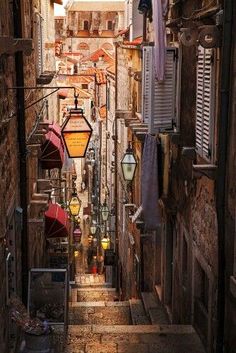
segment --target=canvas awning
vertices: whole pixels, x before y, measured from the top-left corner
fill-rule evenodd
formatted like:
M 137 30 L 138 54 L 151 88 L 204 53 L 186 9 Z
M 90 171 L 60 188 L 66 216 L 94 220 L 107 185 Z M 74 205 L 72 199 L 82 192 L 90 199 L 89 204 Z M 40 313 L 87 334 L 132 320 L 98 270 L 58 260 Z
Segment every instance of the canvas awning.
M 60 136 L 60 127 L 58 130 L 58 127 L 54 124 L 53 124 L 49 126 L 49 130 L 45 135 L 45 140 L 41 146 L 41 150 L 42 152 L 40 160 L 41 160 L 43 170 L 44 169 L 50 169 L 57 168 L 61 169 L 63 165 L 64 159 L 64 146 Z
M 69 232 L 69 223 L 68 216 L 67 212 L 59 205 L 50 203 L 48 209 L 45 213 L 45 234 L 46 238 L 50 238 L 61 237 L 63 238 L 68 236 Z

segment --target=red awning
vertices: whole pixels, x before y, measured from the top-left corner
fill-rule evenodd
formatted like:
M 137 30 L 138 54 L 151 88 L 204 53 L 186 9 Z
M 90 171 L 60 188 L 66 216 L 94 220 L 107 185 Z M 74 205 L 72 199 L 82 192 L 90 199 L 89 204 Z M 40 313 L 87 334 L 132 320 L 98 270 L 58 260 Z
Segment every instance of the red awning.
M 61 137 L 61 130 L 60 126 L 56 123 L 53 123 L 49 125 L 48 130 L 49 131 L 53 131 L 60 139 Z
M 42 150 L 41 158 L 42 168 L 45 169 L 50 169 L 57 168 L 61 169 L 63 165 L 64 159 L 64 146 L 61 139 L 53 130 L 49 130 L 49 132 L 45 134 L 45 141 L 41 146 L 41 152 Z
M 59 99 L 64 99 L 68 97 L 68 89 L 59 89 L 57 93 Z
M 68 231 L 69 226 L 68 215 L 66 211 L 57 204 L 52 204 L 51 202 L 48 209 L 45 213 L 45 234 L 46 238 L 59 237 L 67 237 L 69 233 L 69 229 Z

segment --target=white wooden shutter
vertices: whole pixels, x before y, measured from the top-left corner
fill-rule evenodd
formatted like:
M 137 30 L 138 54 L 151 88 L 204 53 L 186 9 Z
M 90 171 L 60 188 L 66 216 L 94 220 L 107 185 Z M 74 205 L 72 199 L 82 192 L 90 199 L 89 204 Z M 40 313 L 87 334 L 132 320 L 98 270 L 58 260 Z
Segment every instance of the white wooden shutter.
M 196 149 L 198 153 L 204 158 L 210 161 L 211 157 L 212 140 L 213 132 L 212 134 L 213 126 L 213 117 L 214 95 L 213 86 L 214 88 L 214 80 L 213 57 L 213 49 L 205 49 L 199 45 L 198 50 L 197 75 L 196 109 L 196 127 L 195 131 L 196 135 Z
M 142 109 L 143 121 L 148 124 L 150 134 L 155 134 L 161 131 L 173 129 L 173 124 L 176 119 L 175 115 L 176 111 L 176 53 L 177 48 L 168 48 L 166 54 L 166 58 L 165 77 L 164 81 L 160 82 L 155 79 L 153 56 L 153 47 L 149 46 L 143 48 L 143 78 L 142 82 L 143 92 L 143 107 Z
M 43 28 L 42 23 L 43 21 L 41 17 L 37 15 L 36 20 L 36 39 L 35 37 L 36 43 L 36 53 L 35 51 L 36 58 L 36 62 L 37 68 L 36 66 L 37 76 L 39 76 L 43 71 Z
M 151 118 L 149 121 L 149 133 L 154 134 L 164 130 L 173 129 L 173 123 L 175 119 L 176 85 L 176 49 L 174 48 L 172 49 L 167 49 L 166 56 L 165 77 L 164 81 L 158 81 L 153 77 L 154 82 L 153 83 L 154 89 L 153 87 L 154 92 L 152 106 L 152 113 Z

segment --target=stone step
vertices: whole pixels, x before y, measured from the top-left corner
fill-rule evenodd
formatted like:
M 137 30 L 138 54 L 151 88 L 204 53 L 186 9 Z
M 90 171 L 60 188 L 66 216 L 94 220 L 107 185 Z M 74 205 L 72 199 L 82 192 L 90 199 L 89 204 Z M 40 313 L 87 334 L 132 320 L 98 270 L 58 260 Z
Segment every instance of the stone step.
M 127 325 L 131 324 L 131 320 L 129 304 L 128 302 L 118 303 L 108 303 L 111 305 L 107 305 L 103 302 L 97 302 L 98 304 L 89 302 L 89 305 L 85 305 L 88 303 L 78 303 L 78 305 L 71 305 L 69 312 L 69 323 L 79 325 L 89 324 L 116 325 Z
M 101 287 L 103 288 L 76 288 L 77 298 L 78 299 L 76 301 L 80 302 L 87 301 L 93 302 L 94 301 L 116 301 L 118 300 L 117 293 L 116 289 L 112 288 L 107 288 Z
M 101 285 L 105 283 L 105 277 L 104 275 L 94 274 L 77 274 L 75 277 L 75 282 L 76 284 L 85 285 L 101 284 Z
M 74 287 L 83 289 L 84 287 L 84 289 L 89 288 L 94 288 L 92 289 L 97 288 L 95 289 L 100 288 L 112 288 L 112 284 L 108 282 L 103 283 L 102 285 L 99 283 L 82 284 L 81 284 L 77 282 L 76 281 Z
M 131 353 L 187 353 L 191 351 L 191 353 L 205 353 L 200 340 L 192 326 L 188 325 L 101 325 L 69 325 L 65 346 L 59 338 L 54 337 L 54 342 L 60 343 L 55 351 L 57 353 Z
M 146 325 L 150 324 L 150 320 L 148 318 L 146 314 L 141 300 L 137 299 L 133 299 L 129 300 L 131 314 L 132 324 L 135 325 Z

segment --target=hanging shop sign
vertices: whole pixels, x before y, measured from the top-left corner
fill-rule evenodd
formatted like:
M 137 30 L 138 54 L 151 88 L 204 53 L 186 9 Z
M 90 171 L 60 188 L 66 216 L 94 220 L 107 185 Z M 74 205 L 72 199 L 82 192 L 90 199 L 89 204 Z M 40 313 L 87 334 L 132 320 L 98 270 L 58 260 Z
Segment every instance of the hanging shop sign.
M 92 132 L 92 128 L 91 126 L 83 114 L 83 109 L 74 109 L 76 110 L 71 110 L 69 115 L 64 124 L 62 128 L 62 134 L 63 140 L 67 150 L 67 152 L 70 158 L 81 158 L 85 157 L 86 152 L 91 136 Z

